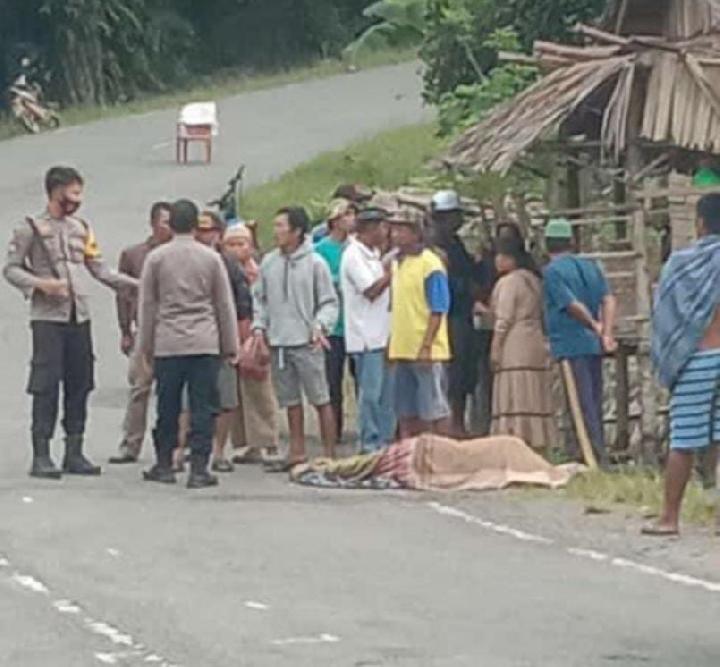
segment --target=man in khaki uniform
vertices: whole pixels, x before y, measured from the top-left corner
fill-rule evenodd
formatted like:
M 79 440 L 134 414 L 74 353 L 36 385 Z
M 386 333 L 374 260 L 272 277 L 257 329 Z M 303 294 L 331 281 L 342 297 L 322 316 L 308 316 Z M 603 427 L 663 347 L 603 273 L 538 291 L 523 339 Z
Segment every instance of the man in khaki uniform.
M 35 218 L 28 217 L 16 227 L 8 248 L 4 277 L 30 300 L 33 343 L 32 368 L 27 391 L 33 396 L 32 419 L 33 462 L 30 476 L 56 480 L 62 476 L 50 457 L 50 445 L 57 422 L 60 384 L 63 383 L 64 405 L 63 425 L 66 435 L 66 447 L 63 471 L 70 474 L 99 475 L 100 468 L 91 464 L 83 455 L 83 443 L 87 414 L 87 399 L 94 386 L 94 361 L 90 323 L 88 275 L 116 290 L 138 288 L 136 279 L 113 272 L 104 262 L 91 227 L 75 215 L 83 199 L 83 179 L 75 169 L 55 166 L 46 173 L 45 184 L 48 200 L 47 209 Z
M 123 435 L 118 453 L 109 459 L 109 464 L 126 464 L 135 463 L 139 458 L 146 432 L 148 406 L 154 380 L 151 368 L 146 368 L 135 349 L 135 340 L 138 323 L 138 294 L 119 293 L 117 297 L 117 312 L 121 338 L 121 351 L 129 357 L 128 379 L 130 388 L 123 426 Z M 167 202 L 157 202 L 152 206 L 150 214 L 151 235 L 142 243 L 128 247 L 121 254 L 118 270 L 123 273 L 139 280 L 147 257 L 155 249 L 171 240 L 172 234 L 169 224 L 171 204 Z

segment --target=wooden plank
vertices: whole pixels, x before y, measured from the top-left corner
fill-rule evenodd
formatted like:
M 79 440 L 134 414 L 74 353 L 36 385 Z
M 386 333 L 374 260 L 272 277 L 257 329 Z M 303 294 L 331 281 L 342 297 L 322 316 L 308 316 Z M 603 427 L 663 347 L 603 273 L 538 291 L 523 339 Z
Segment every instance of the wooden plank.
M 670 126 L 672 115 L 672 108 L 674 92 L 674 80 L 675 70 L 677 66 L 675 58 L 667 54 L 662 54 L 660 67 L 660 84 L 657 105 L 657 114 L 654 126 L 654 132 L 653 139 L 656 141 L 666 140 L 670 138 Z
M 616 357 L 616 402 L 617 424 L 617 438 L 616 447 L 621 450 L 628 450 L 630 442 L 630 430 L 629 423 L 630 419 L 629 408 L 630 400 L 629 385 L 628 358 L 628 349 L 623 344 L 619 345 Z
M 626 38 L 580 23 L 578 23 L 572 30 L 577 33 L 583 35 L 601 43 L 614 44 L 622 46 L 626 46 L 630 44 L 630 40 Z

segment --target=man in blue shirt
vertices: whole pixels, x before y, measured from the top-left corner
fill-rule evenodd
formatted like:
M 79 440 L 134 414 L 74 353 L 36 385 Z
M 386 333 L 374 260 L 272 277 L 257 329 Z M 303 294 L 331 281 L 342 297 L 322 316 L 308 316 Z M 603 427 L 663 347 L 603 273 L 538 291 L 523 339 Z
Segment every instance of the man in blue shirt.
M 570 223 L 562 218 L 549 221 L 545 231 L 546 245 L 551 258 L 544 275 L 544 294 L 546 325 L 553 357 L 559 361 L 575 433 L 587 462 L 592 464 L 593 458 L 605 463 L 607 459 L 603 430 L 603 392 L 602 359 L 605 352 L 612 353 L 617 349 L 614 333 L 616 301 L 609 289 L 607 281 L 601 269 L 595 262 L 573 255 L 573 231 Z M 577 458 L 577 446 L 570 454 Z

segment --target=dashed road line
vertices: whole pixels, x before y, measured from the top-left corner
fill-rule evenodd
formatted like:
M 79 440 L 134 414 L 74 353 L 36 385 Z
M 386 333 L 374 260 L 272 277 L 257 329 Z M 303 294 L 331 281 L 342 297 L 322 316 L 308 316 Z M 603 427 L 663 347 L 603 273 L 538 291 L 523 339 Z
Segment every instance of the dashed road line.
M 150 650 L 128 633 L 103 620 L 97 619 L 87 613 L 79 603 L 65 599 L 56 599 L 47 585 L 31 575 L 15 570 L 8 558 L 0 553 L 0 575 L 27 592 L 45 598 L 53 610 L 60 614 L 82 619 L 80 625 L 86 631 L 109 642 L 115 649 L 109 652 L 96 652 L 93 657 L 101 664 L 120 665 L 127 664 L 131 660 L 136 663 L 139 661 L 161 667 L 181 667 L 177 664 L 172 662 Z
M 714 582 L 682 573 L 669 571 L 621 557 L 617 557 L 596 550 L 576 547 L 562 548 L 569 555 L 598 563 L 606 563 L 613 567 L 630 570 L 683 586 L 700 589 L 712 593 L 720 593 L 720 582 Z M 487 530 L 510 537 L 519 541 L 536 543 L 546 545 L 557 545 L 556 541 L 552 539 L 530 533 L 480 518 L 457 508 L 449 506 L 436 502 L 431 502 L 426 505 L 440 515 L 458 519 L 470 524 L 477 525 Z

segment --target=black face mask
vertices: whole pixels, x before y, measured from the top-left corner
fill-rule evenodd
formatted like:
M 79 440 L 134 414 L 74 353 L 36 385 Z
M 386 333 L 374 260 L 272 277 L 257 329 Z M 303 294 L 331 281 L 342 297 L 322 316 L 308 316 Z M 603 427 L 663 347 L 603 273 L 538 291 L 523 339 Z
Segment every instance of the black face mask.
M 64 215 L 68 216 L 72 215 L 78 211 L 80 207 L 80 203 L 73 201 L 66 197 L 64 197 L 60 203 Z

